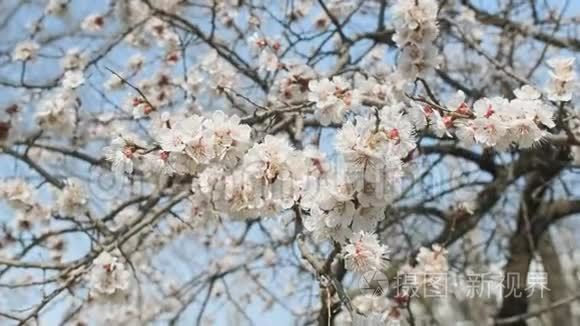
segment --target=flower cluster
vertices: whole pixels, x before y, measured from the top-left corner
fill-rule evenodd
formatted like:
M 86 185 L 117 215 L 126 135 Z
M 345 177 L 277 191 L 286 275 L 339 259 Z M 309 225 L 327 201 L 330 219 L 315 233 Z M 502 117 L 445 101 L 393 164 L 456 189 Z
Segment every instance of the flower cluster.
M 457 137 L 468 146 L 475 143 L 490 147 L 495 147 L 501 150 L 509 148 L 510 144 L 515 144 L 522 148 L 528 148 L 538 142 L 547 134 L 541 127 L 552 128 L 556 125 L 553 120 L 554 109 L 540 99 L 540 93 L 529 85 L 514 91 L 516 98 L 510 101 L 504 98 L 481 98 L 474 103 L 472 112 L 468 105 L 461 101 L 449 109 L 459 114 L 452 116 L 445 116 L 444 121 L 445 127 L 455 127 Z
M 41 204 L 37 198 L 36 192 L 24 179 L 10 179 L 0 183 L 0 199 L 3 199 L 16 213 L 16 217 L 15 221 L 18 228 L 26 230 L 30 230 L 36 222 L 46 221 L 50 215 L 49 210 Z
M 65 87 L 58 89 L 53 93 L 42 99 L 38 105 L 38 109 L 35 116 L 38 126 L 42 128 L 43 130 L 51 132 L 57 135 L 71 135 L 76 125 L 76 112 L 75 112 L 79 105 L 76 93 L 71 86 L 78 86 L 80 82 L 70 79 L 62 82 L 69 87 Z M 69 76 L 70 78 L 75 76 Z
M 258 63 L 260 70 L 267 71 L 274 71 L 282 66 L 277 54 L 281 51 L 281 44 L 279 40 L 274 40 L 259 36 L 256 32 L 249 38 L 248 42 L 250 47 L 254 52 L 259 54 Z
M 12 179 L 4 182 L 0 184 L 0 198 L 4 199 L 11 208 L 18 209 L 26 209 L 34 204 L 35 193 L 29 184 L 25 180 L 19 179 Z
M 393 7 L 393 12 L 395 28 L 395 33 L 393 39 L 401 49 L 401 55 L 399 59 L 399 72 L 405 79 L 412 80 L 418 77 L 424 76 L 439 64 L 439 59 L 437 51 L 433 43 L 438 34 L 437 16 L 438 6 L 436 0 L 420 0 L 416 1 L 404 0 L 399 0 Z
M 379 101 L 385 105 L 400 105 L 404 100 L 404 96 L 401 89 L 403 85 L 395 73 L 395 67 L 381 67 L 381 71 L 379 71 L 373 76 L 365 76 L 355 75 L 355 84 L 357 84 L 357 88 L 363 97 Z M 376 74 L 381 74 L 382 76 L 376 76 Z
M 111 145 L 105 149 L 107 159 L 112 161 L 113 168 L 120 173 L 132 173 L 136 167 L 146 173 L 171 175 L 175 174 L 195 176 L 192 186 L 193 195 L 191 200 L 199 215 L 207 208 L 227 216 L 243 218 L 259 216 L 272 216 L 292 206 L 301 194 L 306 175 L 305 171 L 320 172 L 306 164 L 306 157 L 302 152 L 294 150 L 286 138 L 277 136 L 266 136 L 262 142 L 252 144 L 249 126 L 242 123 L 237 115 L 228 116 L 223 111 L 216 111 L 208 117 L 199 115 L 177 116 L 160 115 L 153 132 L 159 145 L 152 150 L 147 150 L 146 145 L 128 133 L 114 139 Z M 311 161 L 316 160 L 316 154 L 310 151 Z
M 240 118 L 235 115 L 229 117 L 221 111 L 216 111 L 207 119 L 197 115 L 190 116 L 173 124 L 169 121 L 158 131 L 160 148 L 159 154 L 170 166 L 174 159 L 183 162 L 190 166 L 190 174 L 195 172 L 197 166 L 207 165 L 211 163 L 221 163 L 228 167 L 234 167 L 250 145 L 250 127 L 240 123 Z M 173 169 L 177 172 L 180 170 Z
M 199 82 L 205 81 L 206 85 L 209 81 L 209 90 L 219 93 L 224 89 L 230 89 L 236 85 L 239 80 L 239 75 L 236 69 L 226 62 L 215 52 L 211 52 L 206 56 L 197 70 L 192 70 L 193 78 L 192 80 L 199 80 Z M 202 78 L 197 78 L 201 70 L 206 76 Z
M 434 244 L 431 249 L 424 247 L 420 248 L 419 252 L 416 258 L 418 263 L 415 267 L 415 271 L 419 271 L 423 273 L 442 273 L 448 271 L 447 256 L 447 250 L 439 245 L 438 244 Z
M 416 257 L 416 263 L 414 267 L 409 265 L 403 266 L 399 272 L 400 276 L 404 278 L 403 284 L 409 288 L 400 289 L 403 291 L 413 291 L 413 288 L 417 289 L 425 287 L 429 287 L 437 289 L 443 288 L 446 284 L 446 279 L 445 275 L 449 269 L 447 258 L 447 250 L 443 247 L 435 243 L 430 249 L 425 247 L 420 248 L 419 252 Z
M 275 89 L 274 96 L 272 96 L 272 102 L 277 102 L 282 101 L 285 103 L 296 104 L 300 104 L 307 100 L 309 93 L 309 85 L 310 81 L 316 78 L 316 75 L 312 68 L 303 64 L 286 64 L 286 71 L 282 72 L 282 76 L 278 79 L 276 81 L 274 85 Z
M 207 293 L 205 301 L 241 301 L 236 310 L 253 322 L 243 311 L 263 302 L 266 310 L 302 295 L 306 278 L 320 282 L 319 304 L 304 300 L 288 307 L 289 313 L 302 321 L 318 314 L 337 324 L 341 313 L 348 324 L 401 321 L 416 308 L 412 293 L 440 288 L 449 270 L 446 248 L 438 245 L 417 250 L 396 243 L 402 239 L 412 244 L 446 236 L 445 221 L 430 216 L 482 217 L 479 198 L 495 190 L 493 198 L 510 199 L 522 189 L 519 168 L 513 176 L 517 187 L 511 185 L 510 167 L 530 157 L 537 161 L 548 146 L 523 151 L 547 139 L 580 162 L 580 120 L 572 102 L 577 80 L 574 58 L 549 59 L 550 76 L 536 76 L 541 70 L 517 62 L 523 48 L 536 53 L 535 43 L 554 43 L 566 49 L 566 29 L 549 34 L 557 41 L 543 39 L 523 25 L 509 33 L 490 33 L 496 26 L 482 22 L 478 8 L 455 1 L 421 0 L 368 1 L 342 0 L 294 0 L 287 6 L 285 1 L 146 0 L 96 1 L 89 12 L 75 9 L 72 0 L 23 1 L 17 10 L 34 13 L 32 21 L 23 28 L 21 14 L 3 19 L 7 31 L 27 30 L 5 50 L 5 77 L 0 78 L 6 109 L 0 110 L 0 152 L 7 168 L 0 183 L 0 204 L 9 208 L 15 225 L 0 224 L 0 254 L 5 274 L 7 288 L 62 290 L 58 283 L 85 279 L 76 296 L 64 316 L 70 324 L 155 324 L 164 319 L 181 324 L 192 318 L 188 298 Z M 375 295 L 360 295 L 341 291 L 341 284 L 365 280 Z M 374 276 L 400 272 L 400 282 L 384 288 Z M 531 84 L 546 79 L 542 93 L 527 85 L 511 92 L 508 86 L 529 79 Z M 15 310 L 14 318 L 25 324 L 44 314 Z M 495 56 L 487 50 L 503 50 L 511 40 L 516 56 Z M 218 310 L 208 309 L 199 313 L 199 323 L 216 324 L 205 319 Z M 48 293 L 31 305 L 50 305 L 49 299 L 62 297 Z M 228 290 L 238 281 L 250 281 L 247 289 Z M 280 267 L 291 272 L 272 276 L 268 271 Z M 410 261 L 400 269 L 400 263 L 387 265 L 391 258 Z M 511 21 L 510 7 L 499 14 Z M 567 154 L 551 157 L 567 164 Z M 6 313 L 20 303 L 7 301 Z M 534 20 L 549 21 L 541 11 Z M 268 289 L 282 282 L 287 289 Z M 140 286 L 131 287 L 133 275 Z M 543 23 L 538 33 L 551 26 Z M 489 169 L 487 161 L 499 163 Z
M 294 150 L 285 138 L 272 136 L 266 136 L 263 142 L 256 144 L 246 152 L 239 166 L 231 172 L 219 167 L 212 167 L 203 171 L 199 178 L 199 184 L 200 190 L 218 211 L 231 217 L 246 218 L 258 216 L 272 216 L 285 210 L 291 208 L 300 195 L 301 186 L 304 181 L 305 171 L 304 157 L 299 152 Z
M 336 149 L 343 164 L 336 167 L 336 171 L 329 173 L 323 178 L 311 197 L 306 196 L 304 206 L 310 209 L 310 215 L 305 222 L 305 227 L 314 233 L 315 237 L 321 239 L 332 237 L 339 241 L 349 237 L 352 232 L 365 231 L 372 231 L 379 221 L 384 218 L 384 210 L 397 191 L 403 176 L 403 160 L 415 146 L 414 129 L 406 114 L 402 113 L 403 105 L 384 107 L 378 111 L 378 116 L 357 116 L 354 121 L 347 121 L 336 137 Z
M 566 102 L 572 100 L 573 91 L 577 88 L 576 75 L 574 68 L 575 57 L 565 58 L 559 57 L 548 60 L 547 63 L 552 69 L 550 73 L 550 79 L 546 87 L 546 91 L 549 100 Z
M 59 213 L 63 216 L 73 216 L 85 213 L 87 207 L 88 201 L 88 195 L 84 187 L 78 179 L 68 179 L 65 183 L 65 187 L 59 191 L 57 201 L 57 206 Z
M 361 102 L 358 90 L 352 90 L 346 80 L 339 76 L 336 76 L 331 79 L 323 79 L 310 81 L 309 86 L 310 93 L 308 95 L 308 100 L 315 102 L 316 107 L 315 114 L 316 119 L 325 127 L 333 123 L 341 123 L 347 111 Z
M 120 295 L 128 291 L 130 283 L 130 273 L 120 261 L 114 256 L 107 252 L 103 252 L 93 261 L 93 265 L 88 275 L 88 281 L 91 294 L 96 297 L 103 297 Z

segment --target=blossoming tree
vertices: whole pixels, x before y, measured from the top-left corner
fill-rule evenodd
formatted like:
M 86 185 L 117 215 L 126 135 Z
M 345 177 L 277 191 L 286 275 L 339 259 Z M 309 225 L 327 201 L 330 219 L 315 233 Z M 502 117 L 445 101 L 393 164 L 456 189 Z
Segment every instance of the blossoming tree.
M 1 325 L 204 324 L 284 324 L 417 323 L 418 318 L 438 319 L 441 324 L 462 320 L 482 324 L 525 325 L 535 319 L 571 326 L 573 318 L 570 306 L 578 296 L 576 279 L 564 268 L 558 252 L 576 244 L 574 217 L 580 210 L 576 174 L 580 157 L 580 118 L 575 108 L 578 11 L 571 2 L 537 1 L 403 0 L 117 0 L 97 1 L 63 0 L 33 1 L 8 0 L 0 2 L 0 27 L 4 33 L 0 54 L 0 147 L 2 212 L 0 238 L 0 319 Z M 461 298 L 466 273 L 486 273 L 495 270 L 508 276 L 499 281 L 500 295 L 490 300 Z M 548 273 L 548 298 L 531 297 L 530 275 L 537 270 Z M 447 303 L 430 299 L 427 294 L 444 290 Z M 446 306 L 445 317 L 433 311 Z

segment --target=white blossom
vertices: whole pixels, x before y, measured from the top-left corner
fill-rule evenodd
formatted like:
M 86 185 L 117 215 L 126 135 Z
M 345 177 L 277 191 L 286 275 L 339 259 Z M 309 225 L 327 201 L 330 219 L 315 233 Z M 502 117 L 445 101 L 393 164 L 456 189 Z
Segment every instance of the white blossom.
M 238 162 L 249 147 L 251 143 L 250 135 L 252 130 L 249 126 L 240 123 L 241 119 L 236 115 L 228 116 L 222 111 L 215 111 L 210 118 L 204 121 L 204 125 L 206 137 L 212 140 L 213 144 L 213 152 L 217 160 L 229 167 L 233 166 Z
M 65 56 L 61 59 L 61 65 L 64 70 L 71 70 L 82 69 L 86 67 L 87 61 L 86 55 L 78 48 L 72 48 L 67 51 Z
M 398 72 L 404 78 L 410 80 L 426 75 L 434 68 L 438 66 L 440 60 L 433 42 L 438 34 L 437 18 L 438 6 L 436 1 L 432 0 L 411 1 L 407 0 L 397 0 L 393 7 L 393 12 L 395 27 L 395 33 L 393 39 L 401 49 L 401 56 L 399 60 Z
M 269 50 L 265 50 L 263 51 L 262 51 L 259 57 L 259 66 L 261 71 L 269 71 L 267 72 L 275 71 L 279 68 L 281 64 L 279 59 L 275 53 Z
M 112 168 L 116 173 L 121 174 L 127 173 L 132 174 L 134 167 L 134 163 L 133 161 L 137 155 L 136 152 L 139 146 L 130 139 L 126 139 L 122 137 L 115 137 L 112 141 L 110 146 L 104 148 L 104 153 L 107 160 L 112 162 Z
M 89 288 L 90 288 L 93 295 L 97 297 L 118 295 L 128 291 L 130 283 L 130 273 L 119 260 L 104 250 L 93 262 L 92 267 L 88 275 Z
M 105 89 L 112 91 L 113 90 L 117 90 L 122 88 L 124 84 L 122 79 L 118 77 L 119 76 L 113 74 L 110 78 L 105 81 L 104 85 Z
M 179 299 L 204 291 L 210 301 L 228 296 L 240 302 L 241 311 L 261 300 L 267 312 L 277 303 L 268 293 L 270 278 L 281 276 L 283 301 L 303 294 L 303 270 L 316 275 L 322 289 L 332 287 L 335 280 L 319 273 L 318 259 L 330 273 L 345 268 L 344 283 L 386 273 L 391 247 L 397 247 L 395 259 L 409 262 L 396 268 L 400 280 L 416 282 L 406 287 L 389 288 L 386 296 L 353 295 L 351 309 L 341 309 L 335 323 L 381 325 L 404 320 L 411 311 L 411 291 L 442 287 L 450 268 L 445 247 L 409 248 L 409 244 L 426 242 L 436 231 L 427 214 L 464 219 L 476 214 L 490 184 L 507 201 L 524 186 L 527 169 L 509 168 L 530 159 L 529 169 L 541 169 L 544 149 L 553 163 L 569 163 L 568 154 L 580 161 L 578 108 L 573 107 L 577 80 L 574 58 L 555 58 L 540 62 L 519 62 L 515 59 L 535 58 L 543 46 L 526 46 L 537 32 L 522 22 L 518 35 L 496 33 L 480 22 L 477 11 L 457 1 L 417 0 L 374 1 L 336 0 L 296 0 L 289 6 L 251 1 L 223 0 L 207 5 L 178 0 L 115 0 L 74 16 L 71 0 L 46 0 L 29 21 L 8 20 L 7 32 L 22 23 L 24 35 L 16 33 L 7 50 L 6 75 L 0 80 L 6 89 L 0 110 L 0 150 L 3 162 L 0 198 L 7 211 L 0 227 L 0 255 L 4 264 L 34 273 L 15 275 L 19 288 L 42 281 L 34 270 L 46 270 L 49 278 L 69 288 L 68 280 L 86 279 L 74 284 L 72 324 L 155 324 L 169 317 L 180 323 L 190 319 Z M 310 316 L 344 302 L 336 295 L 291 309 L 292 316 Z M 514 39 L 515 61 L 498 56 L 503 71 L 480 50 L 503 49 L 510 35 Z M 188 286 L 187 266 L 208 277 L 205 289 Z M 250 280 L 252 287 L 230 293 L 228 284 Z M 214 311 L 208 309 L 199 323 L 216 324 Z M 520 80 L 519 75 L 537 84 L 506 88 Z M 510 20 L 517 11 L 502 10 L 502 19 Z M 376 14 L 384 15 L 370 25 L 364 21 Z M 284 273 L 272 276 L 270 271 L 282 265 Z M 545 76 L 532 75 L 541 71 L 544 63 L 549 70 Z M 105 71 L 107 66 L 118 68 L 118 75 Z M 131 287 L 132 275 L 141 287 Z M 311 260 L 305 249 L 319 258 Z M 215 279 L 228 273 L 228 280 Z
M 60 135 L 67 135 L 71 134 L 75 126 L 75 109 L 78 104 L 76 95 L 73 90 L 66 88 L 62 88 L 49 95 L 42 99 L 38 105 L 38 110 L 35 116 L 37 123 L 42 129 L 56 133 Z
M 440 245 L 434 244 L 431 248 L 421 247 L 417 256 L 416 259 L 418 263 L 416 269 L 424 273 L 443 273 L 448 271 L 447 254 L 447 250 Z
M 358 273 L 362 273 L 370 271 L 381 271 L 386 265 L 386 260 L 389 250 L 387 246 L 380 244 L 375 234 L 366 233 L 361 231 L 357 234 L 354 234 L 349 243 L 343 249 L 343 253 L 345 260 L 345 264 L 347 269 Z
M 45 8 L 45 12 L 47 15 L 62 16 L 68 11 L 68 5 L 69 1 L 67 0 L 49 0 Z
M 84 187 L 78 179 L 66 179 L 65 186 L 62 190 L 58 191 L 57 206 L 59 212 L 62 216 L 69 217 L 74 217 L 80 214 L 84 214 L 87 208 L 88 200 L 88 195 Z
M 27 61 L 34 60 L 37 56 L 40 46 L 39 44 L 33 41 L 24 41 L 17 44 L 13 51 L 12 56 L 12 61 Z
M 28 183 L 21 179 L 12 179 L 0 183 L 0 198 L 4 199 L 9 205 L 15 209 L 27 209 L 34 205 L 35 201 L 34 199 L 35 195 L 34 191 Z
M 128 62 L 128 66 L 129 70 L 134 71 L 140 71 L 143 66 L 145 61 L 145 57 L 141 53 L 137 53 L 129 58 Z
M 547 61 L 547 64 L 553 69 L 550 73 L 550 78 L 546 87 L 546 91 L 549 99 L 553 101 L 561 101 L 566 102 L 571 100 L 574 92 L 577 88 L 576 73 L 574 68 L 575 58 L 571 57 L 567 58 L 557 57 L 559 58 L 553 58 Z
M 78 70 L 72 71 L 70 70 L 65 72 L 62 82 L 63 87 L 70 89 L 74 89 L 77 88 L 83 84 L 84 84 L 85 80 L 84 75 L 82 71 Z
M 103 16 L 99 14 L 91 14 L 84 19 L 81 25 L 82 29 L 88 32 L 97 32 L 103 29 L 105 21 Z
M 311 81 L 309 84 L 309 90 L 308 99 L 316 103 L 315 115 L 322 125 L 325 126 L 335 123 L 341 123 L 343 119 L 345 112 L 360 102 L 359 94 L 357 90 L 351 90 L 347 82 L 341 76 L 336 76 L 331 79 L 322 79 L 318 81 Z

